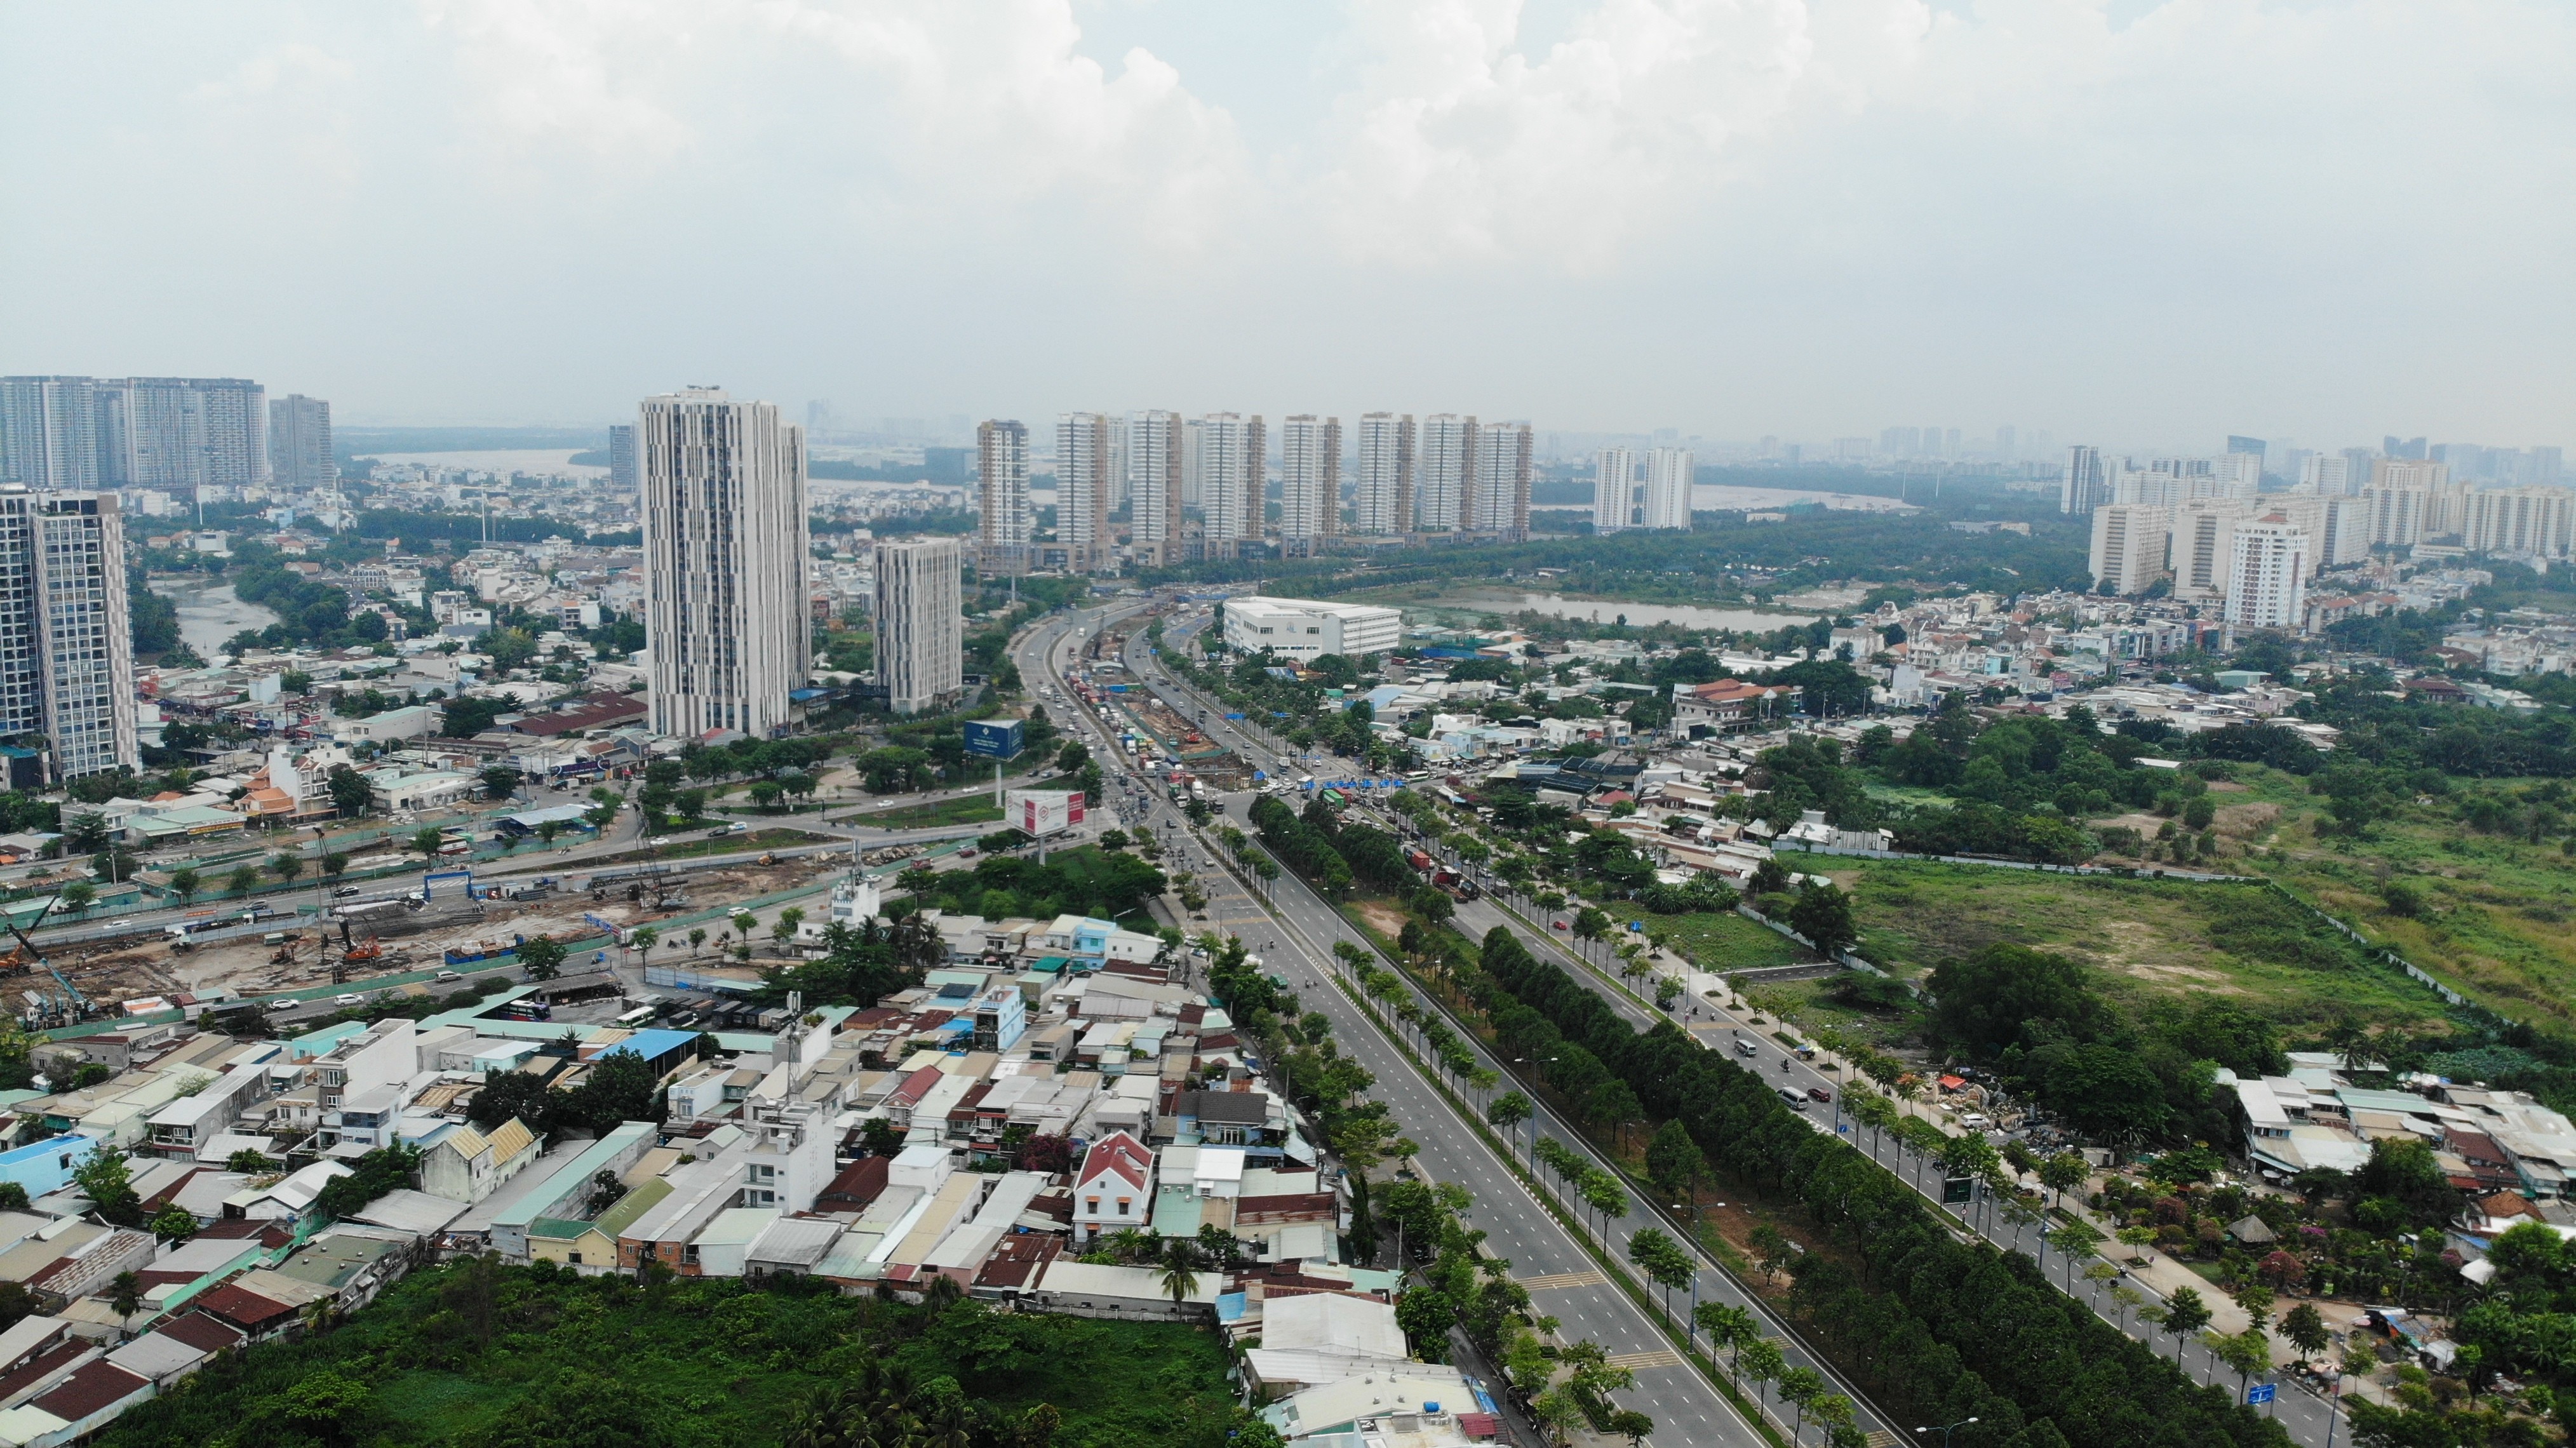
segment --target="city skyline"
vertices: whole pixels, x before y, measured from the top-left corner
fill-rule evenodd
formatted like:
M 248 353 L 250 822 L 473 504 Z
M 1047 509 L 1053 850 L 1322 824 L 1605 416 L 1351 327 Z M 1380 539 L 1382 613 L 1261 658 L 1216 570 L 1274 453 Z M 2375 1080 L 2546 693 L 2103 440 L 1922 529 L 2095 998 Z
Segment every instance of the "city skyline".
M 1053 416 L 1124 394 L 1203 411 L 1358 416 L 1384 399 L 1584 430 L 1675 428 L 1711 440 L 1872 434 L 1901 417 L 1976 431 L 1998 418 L 2134 447 L 2178 447 L 2230 431 L 2348 443 L 2391 429 L 2523 445 L 2567 442 L 2576 295 L 2556 262 L 2576 239 L 2552 61 L 2576 44 L 2567 11 L 2542 5 L 1997 4 L 1972 13 L 1878 0 L 1854 9 L 1564 4 L 1354 12 L 1025 3 L 1007 15 L 782 5 L 696 28 L 688 11 L 643 3 L 613 13 L 464 3 L 399 14 L 289 3 L 141 14 L 119 5 L 15 11 L 0 26 L 0 90 L 49 142 L 1 161 L 18 196 L 84 195 L 0 239 L 0 259 L 27 278 L 0 372 L 244 376 L 335 402 L 337 424 L 589 424 L 679 377 L 719 376 L 744 395 L 835 400 L 857 412 Z M 752 208 L 777 223 L 754 232 L 646 221 L 681 174 L 724 216 Z M 644 315 L 617 303 L 683 264 L 726 268 L 736 284 Z M 244 155 L 292 169 L 304 201 L 289 209 L 232 180 Z M 2518 197 L 2507 221 L 2427 221 L 2484 195 Z M 843 347 L 850 329 L 906 337 L 903 347 Z

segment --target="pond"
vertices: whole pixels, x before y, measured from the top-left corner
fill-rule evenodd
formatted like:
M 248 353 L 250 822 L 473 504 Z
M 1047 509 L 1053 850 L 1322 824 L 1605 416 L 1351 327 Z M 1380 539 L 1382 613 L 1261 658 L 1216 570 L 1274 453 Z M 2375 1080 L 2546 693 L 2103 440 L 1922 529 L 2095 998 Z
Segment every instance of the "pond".
M 171 599 L 176 607 L 180 637 L 200 657 L 210 659 L 223 650 L 224 642 L 243 629 L 262 629 L 281 621 L 280 615 L 266 607 L 237 598 L 231 583 L 193 583 L 174 580 L 154 580 L 149 585 L 154 593 Z

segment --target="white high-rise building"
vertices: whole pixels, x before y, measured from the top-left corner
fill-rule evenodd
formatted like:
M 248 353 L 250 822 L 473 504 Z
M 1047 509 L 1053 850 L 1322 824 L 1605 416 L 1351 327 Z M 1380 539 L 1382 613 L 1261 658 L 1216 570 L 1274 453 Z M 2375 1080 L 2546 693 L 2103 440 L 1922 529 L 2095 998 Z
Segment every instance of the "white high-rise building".
M 697 737 L 728 730 L 755 739 L 771 737 L 790 724 L 790 692 L 806 683 L 811 661 L 805 435 L 770 402 L 732 400 L 717 388 L 690 388 L 644 400 L 638 420 L 647 612 L 648 677 L 651 729 L 666 736 Z
M 2098 447 L 2074 445 L 2069 448 L 2061 483 L 2061 514 L 2088 515 L 2096 508 L 2113 500 Z
M 2474 491 L 2467 495 L 2462 543 L 2473 552 L 2546 559 L 2565 559 L 2576 550 L 2576 491 L 2561 487 L 2531 486 Z
M 2227 596 L 2234 526 L 2253 516 L 2244 505 L 2222 500 L 2201 499 L 2180 504 L 2171 509 L 2170 563 L 2174 576 L 2174 597 L 2187 600 L 2218 601 Z
M 2304 587 L 2311 570 L 2309 559 L 2311 541 L 2306 533 L 2279 514 L 2237 523 L 2231 535 L 2233 562 L 2226 594 L 2225 619 L 2231 629 L 2299 629 L 2304 621 Z
M 0 481 L 16 482 L 39 490 L 87 490 L 103 485 L 95 384 L 92 378 L 63 376 L 16 376 L 0 378 Z
M 1407 533 L 1412 530 L 1415 477 L 1415 425 L 1413 415 L 1373 411 L 1359 418 L 1354 531 L 1361 534 L 1382 535 Z
M 962 544 L 954 538 L 924 536 L 880 543 L 876 550 L 874 610 L 876 675 L 886 694 L 891 712 L 911 715 L 942 707 L 957 700 L 963 689 Z
M 2171 529 L 2171 510 L 2147 504 L 2106 504 L 2095 509 L 2091 515 L 2092 531 L 2088 567 L 2097 588 L 2132 597 L 2145 592 L 2163 574 Z
M 2366 560 L 2369 554 L 2369 512 L 2363 500 L 2339 495 L 2295 491 L 2266 500 L 2266 512 L 2278 513 L 2307 534 L 2312 543 L 2308 560 L 2312 573 Z
M 47 741 L 49 774 L 58 779 L 141 766 L 119 497 L 112 493 L 37 492 L 13 484 L 0 487 L 0 737 L 40 736 Z
M 1266 440 L 1263 420 L 1258 414 L 1248 418 L 1232 413 L 1216 413 L 1200 418 L 1200 486 L 1205 537 L 1211 557 L 1233 557 L 1245 543 L 1259 543 L 1264 535 L 1264 509 Z
M 2209 459 L 2212 495 L 2239 501 L 2251 501 L 2259 495 L 2265 453 L 2258 451 L 2231 451 Z
M 1466 526 L 1467 530 L 1497 534 L 1508 541 L 1523 541 L 1527 537 L 1533 451 L 1532 430 L 1527 422 L 1503 422 L 1482 426 L 1477 437 L 1473 489 Z
M 1113 563 L 1108 522 L 1112 421 L 1105 413 L 1061 413 L 1057 426 L 1056 453 L 1057 480 L 1056 495 L 1058 540 L 1067 546 L 1073 568 L 1096 571 Z
M 2430 524 L 2431 490 L 2420 486 L 2396 486 L 2374 483 L 2363 487 L 2360 499 L 2368 515 L 2367 536 L 2372 546 L 2409 547 L 2435 534 Z
M 1183 424 L 1181 506 L 1185 512 L 1205 510 L 1200 469 L 1202 450 L 1201 442 L 1202 422 L 1197 418 L 1189 418 Z
M 1131 522 L 1131 549 L 1139 566 L 1162 566 L 1178 560 L 1183 509 L 1184 434 L 1181 419 L 1174 411 L 1142 410 L 1130 414 L 1127 420 L 1126 462 Z
M 2300 491 L 2335 496 L 2349 496 L 2357 492 L 2357 481 L 2353 475 L 2349 459 L 2342 456 L 2311 453 L 2302 459 L 2297 487 Z
M 1413 515 L 1414 529 L 1423 532 L 1455 532 L 1465 526 L 1468 494 L 1476 476 L 1479 428 L 1473 415 L 1435 414 L 1423 418 L 1417 455 L 1417 491 Z
M 631 424 L 614 424 L 608 428 L 609 482 L 622 498 L 632 496 L 640 484 L 640 470 L 637 455 L 636 428 Z
M 979 469 L 979 541 L 985 567 L 1007 572 L 1025 572 L 1033 531 L 1033 512 L 1030 495 L 1027 428 L 1017 420 L 986 420 L 977 427 L 977 450 Z
M 1651 450 L 1646 458 L 1640 526 L 1650 529 L 1690 529 L 1692 522 L 1695 457 L 1688 449 L 1661 447 Z
M 337 487 L 338 474 L 333 453 L 329 402 L 292 393 L 270 401 L 268 449 L 274 482 L 280 488 L 294 493 L 329 492 Z
M 1286 417 L 1282 432 L 1282 496 L 1280 530 L 1283 556 L 1311 557 L 1323 551 L 1326 542 L 1340 532 L 1340 491 L 1341 429 L 1340 419 L 1303 414 Z
M 1636 525 L 1637 507 L 1637 463 L 1634 451 L 1628 447 L 1615 445 L 1600 450 L 1596 457 L 1595 497 L 1593 527 L 1596 535 L 1614 533 Z
M 246 490 L 267 486 L 271 476 L 267 452 L 268 414 L 263 387 L 245 379 L 131 378 L 101 383 L 102 482 L 186 492 L 206 487 Z

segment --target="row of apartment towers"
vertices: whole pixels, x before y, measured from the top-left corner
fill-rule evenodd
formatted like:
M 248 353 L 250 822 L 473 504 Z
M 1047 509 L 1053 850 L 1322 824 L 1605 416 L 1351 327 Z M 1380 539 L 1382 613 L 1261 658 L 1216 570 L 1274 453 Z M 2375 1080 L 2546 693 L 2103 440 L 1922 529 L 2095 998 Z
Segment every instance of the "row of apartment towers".
M 1481 422 L 1474 415 L 1372 413 L 1358 418 L 1353 456 L 1353 508 L 1347 527 L 1342 516 L 1344 433 L 1341 418 L 1301 414 L 1283 418 L 1279 430 L 1280 546 L 1288 556 L 1312 556 L 1339 535 L 1476 534 L 1517 542 L 1528 535 L 1533 434 L 1527 421 Z M 1185 511 L 1197 511 L 1204 556 L 1231 557 L 1265 541 L 1268 432 L 1263 417 L 1224 412 L 1189 418 L 1168 410 L 1140 410 L 1121 417 L 1093 412 L 1060 413 L 1055 428 L 1057 539 L 1076 568 L 1104 568 L 1114 560 L 1113 512 L 1129 510 L 1131 558 L 1142 567 L 1182 558 Z M 987 550 L 1025 549 L 1035 540 L 1030 491 L 1028 428 L 1017 420 L 984 421 L 977 430 L 981 546 Z

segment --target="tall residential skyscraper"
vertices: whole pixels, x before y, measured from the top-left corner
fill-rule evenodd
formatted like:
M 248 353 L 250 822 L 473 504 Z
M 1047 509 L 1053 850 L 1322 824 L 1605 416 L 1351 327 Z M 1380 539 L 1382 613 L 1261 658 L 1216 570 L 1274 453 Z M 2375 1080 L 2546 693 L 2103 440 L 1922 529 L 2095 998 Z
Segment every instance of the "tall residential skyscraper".
M 2112 500 L 2110 483 L 2105 475 L 2099 449 L 2091 446 L 2074 445 L 2069 448 L 2061 485 L 2061 514 L 2088 515 L 2097 507 Z
M 1661 447 L 1651 450 L 1646 460 L 1640 526 L 1651 529 L 1690 529 L 1692 522 L 1695 457 L 1688 449 Z
M 1177 560 L 1181 535 L 1184 452 L 1182 420 L 1174 411 L 1142 410 L 1129 414 L 1126 456 L 1131 522 L 1131 549 L 1139 566 L 1161 566 Z
M 731 400 L 721 388 L 691 388 L 643 400 L 639 412 L 650 719 L 654 732 L 690 738 L 728 730 L 756 739 L 771 737 L 789 724 L 789 694 L 807 679 L 811 659 L 805 437 L 802 428 L 786 423 L 773 402 Z
M 330 406 L 326 400 L 294 394 L 270 400 L 268 449 L 275 485 L 293 492 L 328 492 L 335 488 L 339 477 L 332 449 Z
M 1112 420 L 1104 413 L 1069 412 L 1059 415 L 1056 440 L 1057 494 L 1057 539 L 1068 547 L 1072 566 L 1078 570 L 1098 570 L 1113 562 L 1108 525 Z
M 1016 420 L 986 420 L 977 427 L 977 451 L 979 470 L 979 541 L 983 567 L 1012 572 L 1025 572 L 1033 528 L 1025 426 Z
M 2233 564 L 2226 593 L 2225 620 L 2232 629 L 2299 629 L 2304 621 L 2304 584 L 2312 569 L 2309 564 L 2310 537 L 2301 529 L 2276 513 L 2236 525 L 2232 539 Z
M 1259 414 L 1246 418 L 1233 413 L 1216 413 L 1200 418 L 1200 485 L 1205 535 L 1211 556 L 1234 556 L 1245 542 L 1259 543 L 1264 535 L 1265 428 Z
M 263 386 L 249 380 L 220 378 L 132 378 L 101 382 L 102 482 L 123 486 L 143 486 L 185 493 L 201 487 L 244 489 L 265 486 L 271 478 L 266 446 L 269 422 Z
M 621 496 L 631 496 L 641 480 L 637 450 L 637 430 L 633 424 L 615 424 L 608 428 L 609 482 Z
M 1473 415 L 1435 414 L 1423 419 L 1417 460 L 1417 489 L 1414 517 L 1414 529 L 1425 532 L 1453 532 L 1465 525 L 1468 495 L 1477 473 L 1478 423 Z
M 1399 534 L 1412 530 L 1415 475 L 1415 425 L 1413 415 L 1373 412 L 1360 417 L 1357 444 L 1357 472 L 1355 480 L 1355 533 L 1376 535 Z
M 0 487 L 0 736 L 40 736 L 48 741 L 50 774 L 59 779 L 140 765 L 120 504 L 114 493 L 37 492 L 15 485 Z
M 1637 465 L 1634 450 L 1616 445 L 1602 449 L 1596 456 L 1595 497 L 1593 527 L 1596 534 L 1614 533 L 1635 525 L 1637 502 Z
M 2097 589 L 2130 596 L 2144 593 L 2163 573 L 2171 530 L 2170 509 L 2154 504 L 2105 504 L 2091 513 L 2092 531 L 2088 567 Z
M 0 377 L 0 481 L 15 481 L 31 488 L 57 490 L 88 489 L 100 486 L 99 435 L 93 380 L 86 377 L 52 376 Z
M 2350 496 L 2356 491 L 2356 486 L 2349 457 L 2310 454 L 2301 461 L 2298 488 L 2304 491 L 2332 496 Z
M 1326 541 L 1340 532 L 1340 485 L 1341 425 L 1338 419 L 1299 414 L 1284 419 L 1282 438 L 1282 507 L 1280 531 L 1284 556 L 1310 557 L 1322 552 Z
M 918 713 L 951 703 L 962 693 L 962 596 L 963 546 L 957 538 L 925 537 L 879 543 L 875 555 L 874 618 L 877 680 L 886 690 L 890 711 L 900 714 Z
M 1479 432 L 1470 515 L 1465 524 L 1469 530 L 1494 533 L 1514 542 L 1527 537 L 1533 447 L 1531 427 L 1527 422 L 1503 422 L 1484 426 Z

